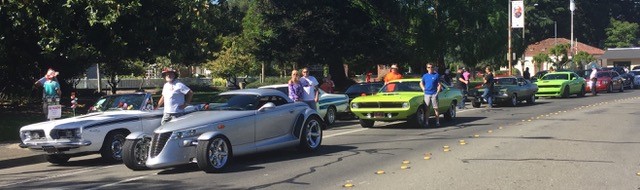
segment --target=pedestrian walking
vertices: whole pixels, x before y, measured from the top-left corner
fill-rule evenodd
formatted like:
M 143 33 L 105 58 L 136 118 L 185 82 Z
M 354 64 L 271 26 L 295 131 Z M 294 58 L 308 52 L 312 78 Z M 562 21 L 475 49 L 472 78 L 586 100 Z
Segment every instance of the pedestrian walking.
M 395 64 L 393 64 L 390 68 L 390 72 L 386 74 L 384 78 L 384 82 L 387 87 L 386 88 L 387 92 L 393 92 L 395 89 L 395 84 L 387 84 L 390 82 L 394 80 L 402 79 L 402 73 L 401 75 L 398 71 L 398 66 Z
M 592 95 L 595 96 L 597 95 L 596 85 L 597 81 L 597 71 L 596 67 L 592 67 L 592 70 L 589 77 L 590 79 L 590 86 Z
M 526 67 L 524 72 L 523 73 L 523 78 L 529 80 L 530 80 L 530 76 L 529 67 Z
M 423 75 L 420 84 L 421 89 L 424 91 L 425 113 L 425 125 L 428 126 L 428 122 L 430 115 L 429 106 L 431 105 L 434 111 L 436 120 L 436 127 L 440 126 L 439 120 L 438 103 L 438 93 L 441 91 L 442 87 L 439 81 L 440 75 L 434 71 L 434 66 L 430 62 L 426 64 L 427 69 L 427 73 Z
M 487 106 L 488 108 L 492 108 L 493 104 L 493 95 L 494 81 L 494 77 L 491 68 L 487 66 L 485 70 L 486 72 L 483 79 L 484 92 L 482 96 L 486 101 L 487 102 Z
M 158 102 L 158 108 L 164 105 L 163 116 L 161 122 L 161 126 L 173 119 L 184 115 L 184 108 L 188 106 L 191 102 L 193 94 L 192 90 L 184 84 L 178 80 L 177 81 L 178 76 L 175 70 L 169 68 L 165 68 L 162 72 L 163 77 L 166 82 L 163 87 L 162 94 Z
M 302 101 L 303 92 L 304 92 L 303 88 L 300 81 L 300 77 L 298 71 L 299 70 L 292 70 L 291 77 L 291 78 L 288 82 L 288 94 L 289 98 L 296 102 Z
M 318 83 L 317 79 L 309 74 L 308 67 L 307 69 L 306 67 L 302 69 L 302 77 L 300 78 L 300 82 L 303 88 L 302 98 L 303 102 L 308 103 L 309 107 L 315 110 L 317 110 L 317 104 L 319 97 L 319 93 L 317 88 L 318 84 Z
M 461 109 L 465 109 L 465 104 L 467 97 L 467 88 L 469 81 L 466 79 L 465 78 L 463 74 L 463 69 L 458 69 L 456 74 L 455 83 L 456 81 L 455 87 L 461 90 L 462 94 L 462 99 L 458 104 L 458 108 Z
M 44 117 L 48 119 L 48 109 L 49 105 L 55 105 L 59 104 L 59 100 L 61 96 L 61 92 L 60 85 L 57 80 L 57 75 L 60 73 L 50 68 L 47 72 L 44 77 L 35 82 L 35 85 L 43 87 L 43 93 L 42 100 L 43 102 L 42 106 Z

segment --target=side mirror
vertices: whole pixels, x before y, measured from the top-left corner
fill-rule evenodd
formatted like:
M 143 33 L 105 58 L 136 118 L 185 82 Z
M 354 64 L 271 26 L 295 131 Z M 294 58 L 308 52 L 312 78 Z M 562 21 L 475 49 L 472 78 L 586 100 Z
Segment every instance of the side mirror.
M 268 102 L 258 109 L 258 111 L 267 111 L 276 107 L 276 105 L 274 103 L 270 102 Z

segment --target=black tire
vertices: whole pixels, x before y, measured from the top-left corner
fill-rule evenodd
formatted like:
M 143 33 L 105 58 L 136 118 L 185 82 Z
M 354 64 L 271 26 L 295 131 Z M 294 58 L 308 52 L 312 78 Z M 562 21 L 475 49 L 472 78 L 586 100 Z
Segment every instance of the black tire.
M 305 122 L 303 126 L 302 133 L 300 137 L 299 148 L 302 151 L 307 152 L 311 152 L 317 150 L 321 146 L 323 133 L 322 128 L 322 124 L 319 118 L 314 116 L 310 116 Z
M 479 101 L 474 100 L 473 102 L 472 100 L 472 106 L 475 108 L 479 108 L 481 106 L 481 102 Z
M 531 95 L 527 100 L 527 103 L 531 105 L 535 104 L 535 99 L 536 101 L 535 95 Z
M 324 121 L 326 124 L 326 126 L 329 126 L 334 124 L 336 120 L 336 113 L 337 115 L 336 108 L 334 106 L 329 106 L 325 115 Z
M 613 91 L 613 87 L 610 83 L 607 87 L 607 93 L 611 93 Z
M 420 105 L 416 111 L 415 115 L 409 118 L 407 122 L 410 126 L 415 126 L 419 128 L 424 128 L 429 127 L 426 125 L 428 118 L 426 117 L 425 106 L 426 105 Z
M 579 92 L 578 97 L 584 97 L 586 93 L 584 84 L 581 88 L 581 91 Z
M 111 131 L 106 136 L 101 149 L 100 152 L 101 155 L 103 160 L 108 163 L 114 163 L 122 161 L 122 153 L 123 147 L 125 140 L 126 135 L 128 135 L 128 133 L 121 131 Z
M 510 106 L 515 107 L 516 107 L 518 103 L 518 99 L 517 94 L 513 94 L 510 100 Z
M 624 92 L 624 85 L 621 85 L 619 91 L 620 92 Z
M 232 160 L 232 150 L 231 145 L 229 141 L 226 137 L 220 135 L 214 137 L 211 139 L 203 141 L 199 141 L 196 150 L 197 150 L 196 154 L 197 164 L 200 169 L 207 173 L 214 173 L 223 172 Z
M 144 139 L 125 140 L 122 157 L 123 163 L 130 169 L 136 171 L 150 169 L 146 165 L 146 161 L 148 157 L 150 143 L 150 139 L 146 138 L 142 138 Z
M 53 164 L 62 165 L 68 163 L 70 156 L 62 154 L 47 154 L 49 155 L 45 155 L 46 160 L 51 163 Z
M 565 87 L 562 94 L 561 95 L 562 98 L 568 98 L 570 94 L 570 90 L 569 86 L 565 86 Z
M 373 127 L 373 126 L 375 122 L 374 120 L 369 120 L 359 119 L 359 121 L 360 125 L 364 128 L 369 128 Z
M 452 101 L 449 109 L 443 114 L 446 121 L 452 121 L 457 115 L 457 111 L 456 102 Z

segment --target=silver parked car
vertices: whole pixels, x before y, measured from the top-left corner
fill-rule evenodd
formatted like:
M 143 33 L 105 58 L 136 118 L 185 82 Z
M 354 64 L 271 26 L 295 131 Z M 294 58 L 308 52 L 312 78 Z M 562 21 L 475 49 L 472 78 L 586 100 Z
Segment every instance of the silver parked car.
M 116 162 L 121 160 L 121 149 L 127 135 L 132 132 L 150 132 L 160 126 L 160 121 L 162 117 L 162 111 L 153 109 L 151 94 L 147 93 L 136 93 L 132 94 L 121 94 L 105 96 L 100 98 L 90 110 L 94 113 L 69 118 L 38 123 L 25 126 L 20 129 L 20 135 L 22 142 L 19 147 L 25 148 L 46 154 L 47 161 L 56 164 L 64 164 L 73 156 L 82 155 L 99 152 L 105 161 L 110 162 Z
M 132 170 L 141 170 L 149 168 L 163 168 L 197 162 L 200 169 L 206 172 L 220 172 L 225 168 L 234 156 L 242 155 L 292 146 L 299 146 L 302 150 L 311 151 L 319 149 L 322 139 L 322 127 L 323 123 L 317 112 L 301 102 L 293 102 L 282 92 L 271 89 L 245 89 L 222 93 L 211 102 L 200 106 L 202 111 L 189 114 L 171 121 L 156 129 L 153 134 L 141 132 L 133 133 L 126 137 L 123 158 L 125 165 Z

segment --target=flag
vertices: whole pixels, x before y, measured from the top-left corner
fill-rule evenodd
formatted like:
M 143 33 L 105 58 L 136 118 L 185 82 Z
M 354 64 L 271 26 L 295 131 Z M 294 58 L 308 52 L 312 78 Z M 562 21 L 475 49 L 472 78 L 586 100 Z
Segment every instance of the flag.
M 514 28 L 524 28 L 524 21 L 525 13 L 523 1 L 511 1 L 512 4 L 511 9 L 512 7 L 511 14 L 512 19 L 511 27 Z

